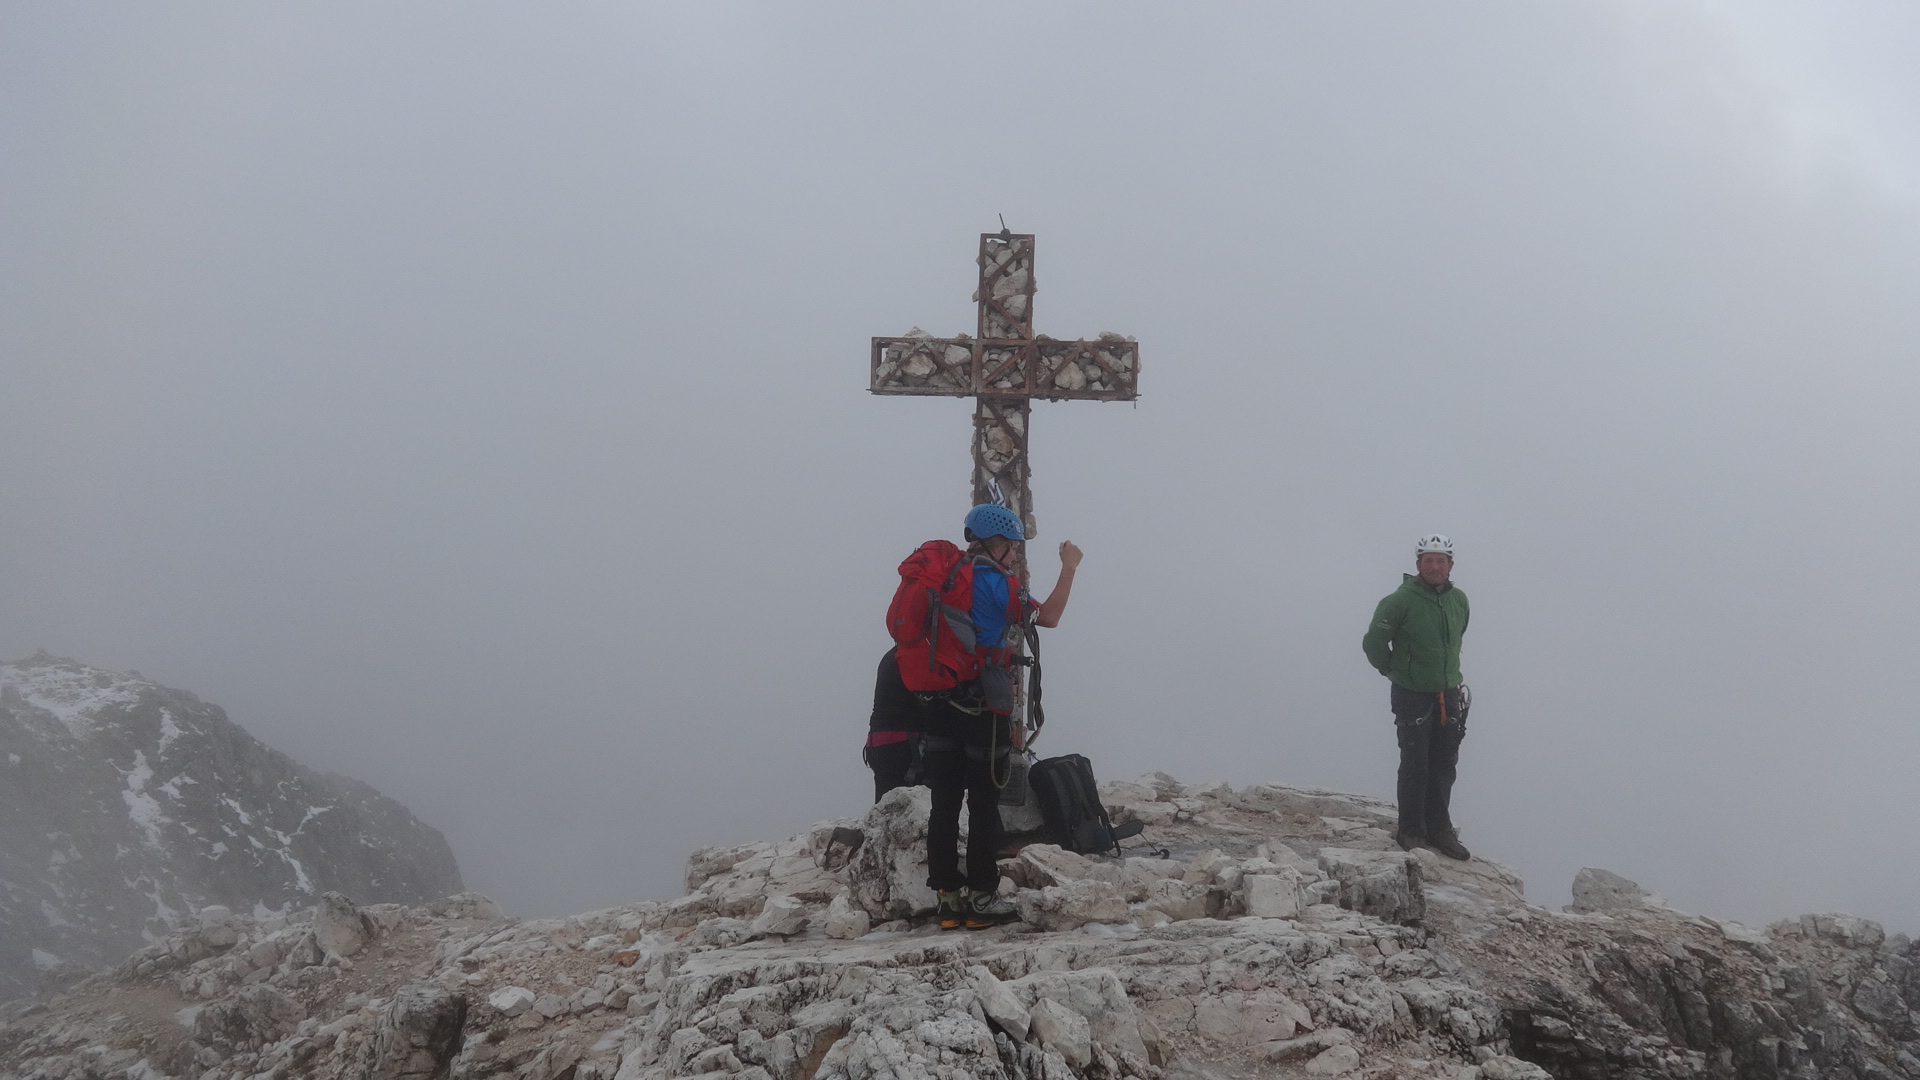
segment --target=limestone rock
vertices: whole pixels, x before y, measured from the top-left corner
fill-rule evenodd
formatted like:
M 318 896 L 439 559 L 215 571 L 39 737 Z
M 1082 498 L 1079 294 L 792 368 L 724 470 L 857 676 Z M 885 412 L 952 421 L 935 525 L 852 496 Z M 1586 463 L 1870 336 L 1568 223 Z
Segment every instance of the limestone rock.
M 1765 946 L 1767 939 L 1766 933 L 1732 920 L 1710 920 L 1729 941 L 1749 946 Z
M 724 948 L 728 948 L 752 940 L 755 936 L 752 923 L 743 920 L 725 917 L 717 917 L 704 920 L 693 929 L 689 939 L 696 944 Z
M 1755 932 L 1659 906 L 1616 909 L 1606 918 L 1549 912 L 1526 903 L 1519 878 L 1487 861 L 1438 861 L 1370 847 L 1372 802 L 1277 785 L 1185 787 L 1150 775 L 1129 796 L 1175 806 L 1162 854 L 1114 860 L 1038 848 L 1006 866 L 1035 885 L 1015 896 L 1033 921 L 975 934 L 944 934 L 925 917 L 896 918 L 865 934 L 861 889 L 891 910 L 898 887 L 925 874 L 914 846 L 925 828 L 910 792 L 873 812 L 859 835 L 881 839 L 870 862 L 823 857 L 832 822 L 785 840 L 696 853 L 689 896 L 552 919 L 505 921 L 484 901 L 358 909 L 379 937 L 349 961 L 319 948 L 320 909 L 259 917 L 210 909 L 136 952 L 112 974 L 86 979 L 41 1005 L 0 1007 L 0 1075 L 57 1080 L 242 1080 L 246 1078 L 514 1080 L 788 1080 L 931 1076 L 1015 1080 L 1178 1080 L 1193 1076 L 1520 1077 L 1606 1075 L 1668 1080 L 1750 1076 L 1879 1078 L 1919 1074 L 1920 958 L 1911 939 L 1850 915 L 1817 914 Z M 808 911 L 827 933 L 775 934 L 775 925 Z M 1415 887 L 1426 914 L 1409 926 Z
M 1842 913 L 1817 913 L 1800 916 L 1798 923 L 1807 935 L 1829 939 L 1848 947 L 1872 948 L 1881 945 L 1887 939 L 1882 926 L 1877 922 Z
M 232 1000 L 212 1003 L 199 1010 L 193 1020 L 194 1036 L 204 1043 L 232 1051 L 255 1050 L 292 1032 L 304 1015 L 304 1011 L 294 999 L 272 987 L 256 985 L 240 988 Z
M 1244 907 L 1248 915 L 1271 918 L 1296 918 L 1303 907 L 1302 881 L 1298 872 L 1290 868 L 1277 868 L 1277 873 L 1246 874 L 1242 879 L 1245 891 Z
M 461 892 L 427 903 L 424 908 L 434 916 L 445 919 L 460 919 L 490 921 L 502 919 L 503 914 L 500 908 L 488 898 L 480 894 L 471 892 Z
M 1010 990 L 985 966 L 975 965 L 968 969 L 970 985 L 978 996 L 985 1014 L 1015 1039 L 1025 1040 L 1031 1026 L 1032 1018 L 1030 1012 L 1015 993 Z
M 1090 1044 L 1104 1049 L 1111 1054 L 1145 1059 L 1147 1053 L 1140 1030 L 1139 1016 L 1125 985 L 1112 968 L 1093 967 L 1072 971 L 1043 970 L 1006 983 L 1005 987 L 1027 1006 L 1037 1025 L 1041 1002 L 1049 1002 L 1074 1014 L 1086 1022 Z M 1066 1057 L 1065 1050 L 1055 1050 Z
M 1340 886 L 1338 902 L 1341 907 L 1391 922 L 1410 924 L 1420 922 L 1426 911 L 1421 864 L 1415 856 L 1402 851 L 1380 852 L 1324 847 L 1319 854 L 1320 868 Z
M 1178 817 L 1178 808 L 1171 803 L 1174 793 L 1164 792 L 1152 777 L 1143 777 L 1139 780 L 1113 782 L 1101 785 L 1100 796 L 1109 816 L 1116 824 L 1136 820 L 1151 827 L 1168 824 Z M 1078 382 L 1084 386 L 1084 376 L 1075 369 Z M 1080 386 L 1067 386 L 1069 390 Z
M 1593 867 L 1583 867 L 1577 872 L 1572 885 L 1572 902 L 1566 909 L 1571 912 L 1585 913 L 1667 906 L 1663 897 L 1640 887 L 1637 883 L 1606 870 Z
M 367 1080 L 403 1080 L 407 1078 L 432 1078 L 445 1075 L 454 1054 L 458 1052 L 467 1009 L 466 999 L 431 984 L 412 984 L 399 988 L 382 1014 L 373 1045 L 373 1061 Z
M 751 933 L 755 936 L 779 935 L 784 936 L 796 934 L 804 930 L 808 922 L 809 914 L 807 907 L 799 900 L 790 896 L 777 896 L 768 899 L 764 908 L 751 925 Z
M 315 966 L 323 963 L 326 958 L 326 952 L 320 945 L 315 934 L 310 929 L 298 933 L 289 945 L 282 961 L 284 970 L 291 972 L 302 968 Z
M 1494 1055 L 1481 1062 L 1480 1067 L 1483 1080 L 1553 1080 L 1552 1074 L 1535 1064 L 1508 1055 Z
M 1269 1063 L 1281 1063 L 1313 1059 L 1336 1047 L 1349 1045 L 1353 1038 L 1352 1033 L 1342 1028 L 1335 1027 L 1295 1038 L 1266 1042 L 1261 1048 L 1262 1057 Z
M 1142 903 L 1149 908 L 1163 912 L 1172 920 L 1201 919 L 1209 916 L 1210 887 L 1203 882 L 1190 882 L 1179 880 L 1163 879 L 1152 883 Z
M 1239 792 L 1225 791 L 1223 797 L 1239 807 L 1266 813 L 1336 818 L 1390 830 L 1397 822 L 1397 811 L 1393 804 L 1365 797 L 1322 789 L 1281 785 L 1253 785 Z
M 1328 1048 L 1305 1063 L 1304 1072 L 1311 1076 L 1337 1076 L 1347 1074 L 1359 1065 L 1359 1053 L 1350 1045 L 1338 1045 Z
M 1022 887 L 1038 889 L 1096 877 L 1096 864 L 1086 857 L 1069 851 L 1052 844 L 1030 844 L 1021 849 L 1020 854 L 1005 866 L 1005 874 Z
M 1144 902 L 1163 881 L 1188 881 L 1189 864 L 1170 859 L 1132 857 L 1125 860 L 1121 867 L 1120 883 L 1129 901 Z M 1112 880 L 1110 867 L 1104 865 L 1093 867 L 1089 875 L 1099 880 Z
M 490 994 L 487 999 L 488 1004 L 506 1017 L 517 1017 L 532 1007 L 537 996 L 530 990 L 519 986 L 505 986 Z
M 861 937 L 869 931 L 870 917 L 865 910 L 852 906 L 847 892 L 843 891 L 833 898 L 822 920 L 824 932 L 831 938 L 846 940 Z
M 908 917 L 933 910 L 938 898 L 926 884 L 926 830 L 931 811 L 930 790 L 919 786 L 892 790 L 870 809 L 862 825 L 866 838 L 847 868 L 852 885 L 852 899 L 876 921 Z
M 1040 998 L 1031 1009 L 1031 1030 L 1042 1047 L 1058 1054 L 1074 1069 L 1084 1069 L 1092 1060 L 1092 1044 L 1087 1020 L 1066 1006 L 1048 998 Z
M 688 894 L 701 889 L 713 879 L 727 873 L 740 864 L 770 854 L 771 844 L 749 844 L 725 848 L 708 848 L 697 850 L 688 857 L 684 880 Z
M 377 932 L 377 926 L 346 896 L 337 892 L 327 892 L 322 895 L 313 920 L 312 931 L 316 943 L 327 954 L 349 958 L 359 953 Z
M 1883 1029 L 1898 1034 L 1906 1034 L 1912 1025 L 1908 1009 L 1901 993 L 1892 983 L 1883 977 L 1869 976 L 1856 983 L 1851 998 L 1851 1006 L 1856 1014 Z
M 1037 890 L 1021 890 L 1016 897 L 1016 904 L 1025 923 L 1035 928 L 1054 931 L 1073 929 L 1089 923 L 1121 923 L 1129 920 L 1130 912 L 1127 901 L 1117 887 L 1106 882 L 1088 879 L 1071 881 L 1066 884 Z

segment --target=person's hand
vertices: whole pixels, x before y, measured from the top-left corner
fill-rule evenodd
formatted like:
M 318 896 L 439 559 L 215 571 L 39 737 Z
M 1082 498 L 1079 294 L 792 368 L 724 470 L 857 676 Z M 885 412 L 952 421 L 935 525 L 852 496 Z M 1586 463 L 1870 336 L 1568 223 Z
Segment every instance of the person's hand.
M 1083 551 L 1070 541 L 1063 541 L 1059 548 L 1059 555 L 1063 571 L 1074 571 L 1083 559 Z

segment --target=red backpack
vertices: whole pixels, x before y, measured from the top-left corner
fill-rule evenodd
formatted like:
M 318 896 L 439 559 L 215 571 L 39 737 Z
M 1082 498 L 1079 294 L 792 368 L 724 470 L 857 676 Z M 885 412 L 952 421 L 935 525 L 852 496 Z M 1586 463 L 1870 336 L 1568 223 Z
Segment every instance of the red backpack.
M 887 612 L 888 631 L 897 644 L 897 662 L 903 682 L 911 692 L 944 691 L 979 677 L 984 659 L 997 650 L 976 645 L 976 629 L 971 616 L 974 560 L 948 540 L 927 541 L 898 566 L 901 580 Z M 1019 583 L 1009 575 L 1010 621 L 1017 624 L 1019 613 Z

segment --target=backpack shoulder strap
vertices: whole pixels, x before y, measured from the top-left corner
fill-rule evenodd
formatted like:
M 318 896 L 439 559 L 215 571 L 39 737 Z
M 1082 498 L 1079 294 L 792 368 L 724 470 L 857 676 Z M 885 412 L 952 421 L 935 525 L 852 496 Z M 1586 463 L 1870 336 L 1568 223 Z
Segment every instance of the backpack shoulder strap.
M 942 588 L 942 592 L 952 589 L 963 569 L 971 569 L 977 567 L 980 557 L 963 553 L 962 557 L 955 560 Z

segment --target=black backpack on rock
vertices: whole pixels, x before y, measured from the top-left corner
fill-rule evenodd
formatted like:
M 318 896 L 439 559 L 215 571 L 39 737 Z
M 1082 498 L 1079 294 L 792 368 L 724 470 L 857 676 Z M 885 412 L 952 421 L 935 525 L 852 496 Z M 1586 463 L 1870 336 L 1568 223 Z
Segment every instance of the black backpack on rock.
M 1089 760 L 1082 755 L 1073 754 L 1044 759 L 1031 766 L 1028 779 L 1039 802 L 1045 824 L 1044 833 L 1048 842 L 1078 854 L 1120 854 L 1119 840 L 1140 834 L 1145 825 L 1136 821 L 1114 827 L 1098 793 L 1097 785 Z

